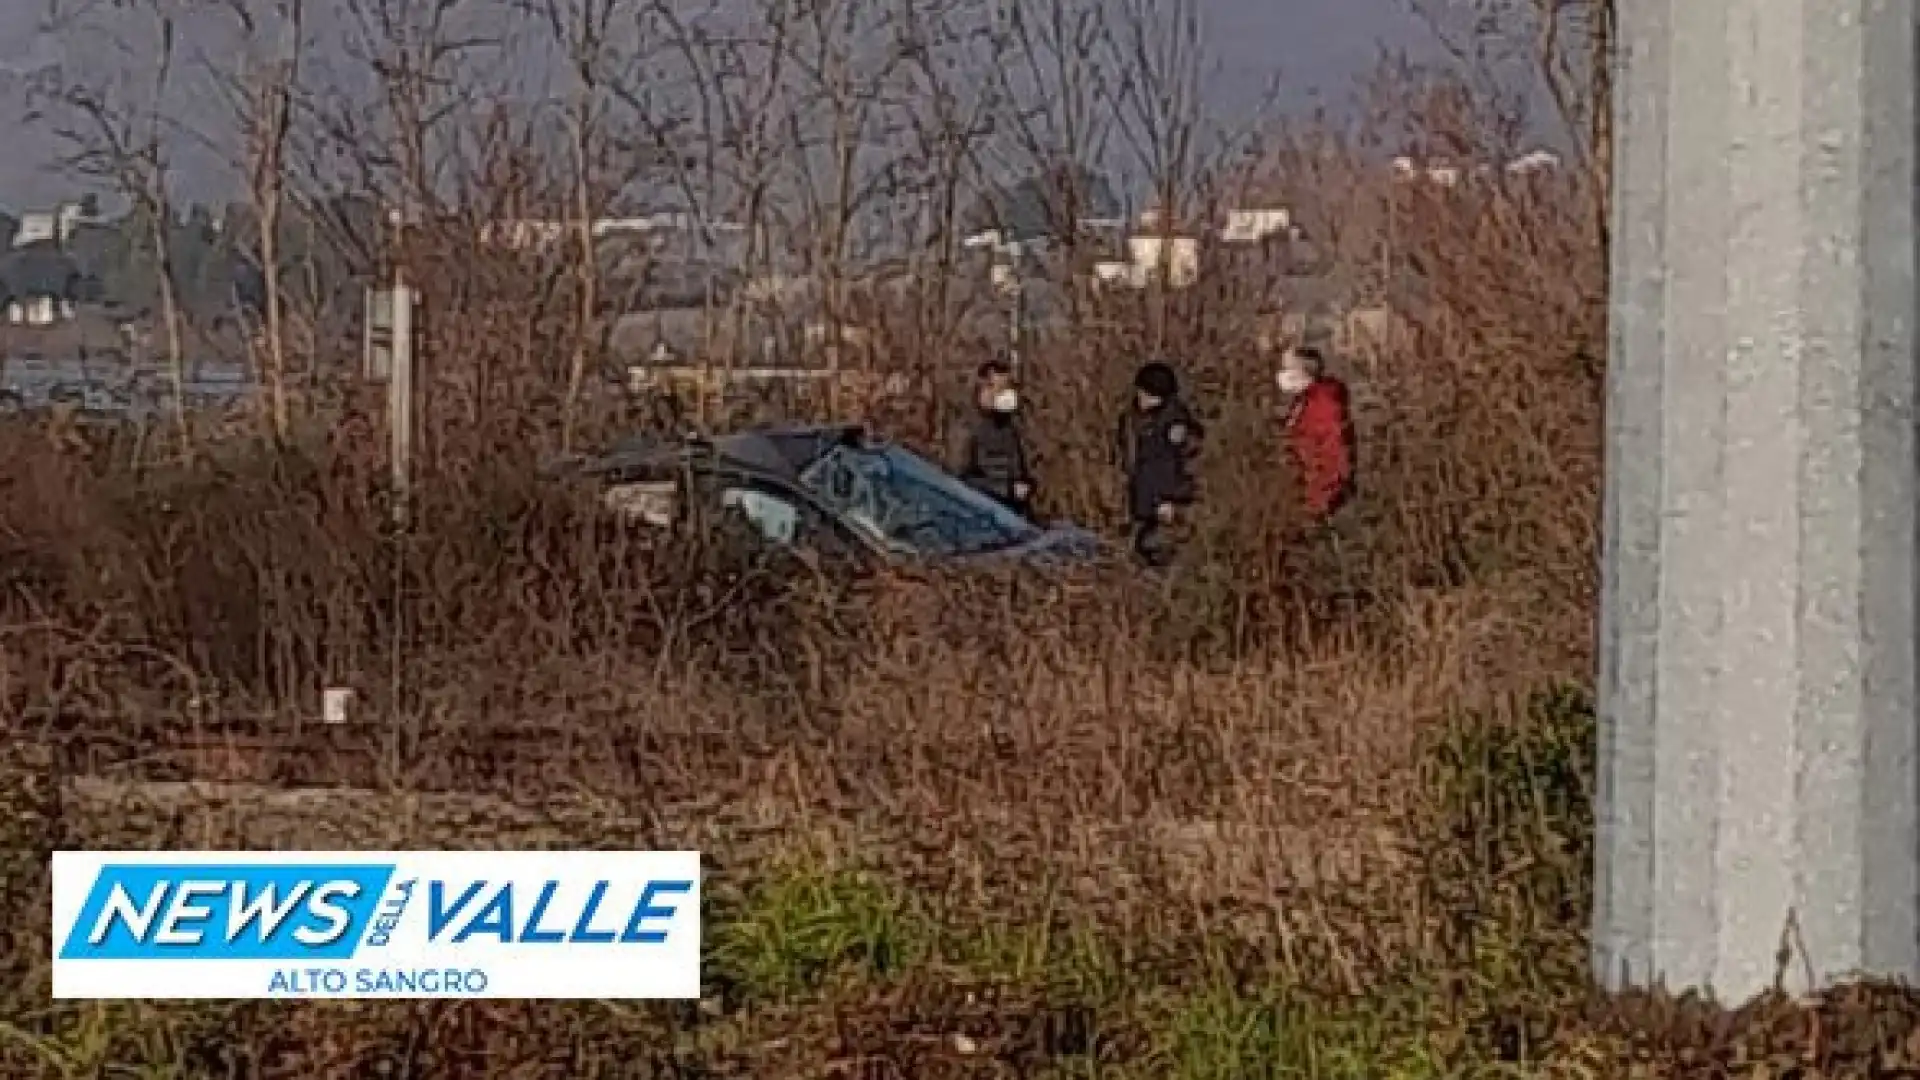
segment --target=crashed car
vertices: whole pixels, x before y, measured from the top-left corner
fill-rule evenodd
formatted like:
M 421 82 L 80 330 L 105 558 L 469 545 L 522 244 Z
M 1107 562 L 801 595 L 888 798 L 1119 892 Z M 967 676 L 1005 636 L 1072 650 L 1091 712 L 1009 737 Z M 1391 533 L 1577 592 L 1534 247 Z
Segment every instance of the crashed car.
M 602 456 L 572 462 L 569 471 L 598 485 L 603 504 L 626 519 L 667 531 L 697 516 L 726 515 L 746 522 L 764 540 L 796 552 L 875 565 L 910 563 L 953 565 L 1010 561 L 1033 564 L 1075 564 L 1099 561 L 1112 553 L 1098 535 L 1069 524 L 1036 525 L 902 445 L 872 437 L 857 424 L 754 428 L 714 438 L 692 436 L 682 440 L 640 437 L 619 443 Z

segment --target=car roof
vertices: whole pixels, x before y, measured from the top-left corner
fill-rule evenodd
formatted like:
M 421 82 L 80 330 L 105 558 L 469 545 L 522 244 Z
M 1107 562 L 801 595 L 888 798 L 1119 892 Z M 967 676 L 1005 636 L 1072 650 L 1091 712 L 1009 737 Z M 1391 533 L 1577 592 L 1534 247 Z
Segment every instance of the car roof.
M 797 482 L 801 472 L 835 445 L 866 441 L 862 427 L 849 424 L 773 425 L 754 427 L 716 437 L 676 439 L 654 435 L 636 435 L 620 441 L 588 467 L 591 472 L 627 477 L 674 472 L 690 460 L 706 459 Z

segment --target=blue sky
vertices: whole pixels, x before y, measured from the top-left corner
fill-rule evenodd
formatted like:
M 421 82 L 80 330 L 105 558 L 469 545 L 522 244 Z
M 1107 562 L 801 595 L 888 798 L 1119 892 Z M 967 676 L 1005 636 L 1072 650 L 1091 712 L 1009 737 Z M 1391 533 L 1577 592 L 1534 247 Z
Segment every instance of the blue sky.
M 1277 83 L 1285 106 L 1311 103 L 1316 94 L 1337 99 L 1376 62 L 1382 46 L 1419 49 L 1430 39 L 1422 24 L 1407 13 L 1406 0 L 1200 0 L 1213 65 L 1206 92 L 1215 108 L 1227 114 L 1248 114 Z M 15 209 L 44 205 L 74 190 L 52 167 L 60 156 L 60 142 L 42 126 L 23 123 L 28 72 L 51 65 L 64 65 L 69 75 L 92 81 L 100 73 L 126 69 L 140 62 L 117 49 L 97 30 L 54 32 L 43 31 L 52 4 L 73 5 L 87 0 L 0 0 L 0 122 L 10 126 L 4 153 L 0 153 L 0 207 Z M 190 147 L 179 148 L 185 195 L 213 196 L 218 170 L 204 155 L 196 164 Z M 182 106 L 217 111 L 218 105 Z M 316 6 L 343 0 L 308 0 Z M 203 101 L 211 94 L 187 94 Z

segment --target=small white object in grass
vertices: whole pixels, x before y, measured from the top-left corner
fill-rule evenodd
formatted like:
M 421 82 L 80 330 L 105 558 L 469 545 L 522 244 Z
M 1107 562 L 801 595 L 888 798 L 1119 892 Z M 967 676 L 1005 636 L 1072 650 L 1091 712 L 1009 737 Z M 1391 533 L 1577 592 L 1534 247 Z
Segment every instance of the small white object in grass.
M 323 723 L 330 725 L 341 725 L 347 722 L 349 710 L 356 694 L 352 688 L 333 687 L 323 690 Z

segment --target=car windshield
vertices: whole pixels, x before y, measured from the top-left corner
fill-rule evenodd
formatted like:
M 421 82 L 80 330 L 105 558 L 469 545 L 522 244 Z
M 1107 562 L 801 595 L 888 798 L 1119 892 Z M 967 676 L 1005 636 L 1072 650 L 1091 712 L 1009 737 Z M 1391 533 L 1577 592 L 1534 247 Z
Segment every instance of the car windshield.
M 1003 550 L 1034 538 L 1041 532 L 1034 524 L 919 456 L 898 446 L 874 447 L 837 446 L 809 465 L 800 478 L 822 501 L 898 553 L 930 557 L 954 557 Z

